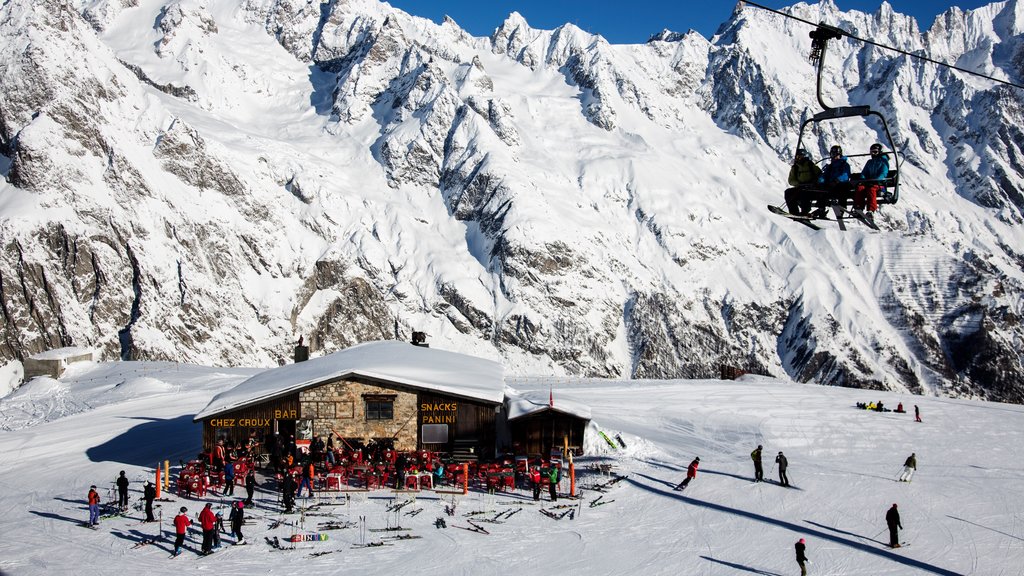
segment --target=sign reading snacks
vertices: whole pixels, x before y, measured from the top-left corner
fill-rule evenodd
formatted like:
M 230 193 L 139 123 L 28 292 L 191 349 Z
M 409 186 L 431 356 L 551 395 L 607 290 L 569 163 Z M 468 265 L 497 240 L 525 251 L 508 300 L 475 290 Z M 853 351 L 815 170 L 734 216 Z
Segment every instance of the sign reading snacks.
M 456 402 L 435 402 L 433 403 L 425 402 L 420 404 L 420 410 L 422 417 L 422 424 L 454 424 L 456 420 L 456 416 L 458 405 Z

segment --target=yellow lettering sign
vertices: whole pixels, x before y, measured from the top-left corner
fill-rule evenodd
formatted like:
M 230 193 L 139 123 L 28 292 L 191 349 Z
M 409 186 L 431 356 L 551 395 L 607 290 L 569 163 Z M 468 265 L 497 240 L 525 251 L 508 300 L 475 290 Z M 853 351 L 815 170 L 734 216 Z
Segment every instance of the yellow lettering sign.
M 297 411 L 293 409 L 291 410 L 274 410 L 274 419 L 297 419 Z

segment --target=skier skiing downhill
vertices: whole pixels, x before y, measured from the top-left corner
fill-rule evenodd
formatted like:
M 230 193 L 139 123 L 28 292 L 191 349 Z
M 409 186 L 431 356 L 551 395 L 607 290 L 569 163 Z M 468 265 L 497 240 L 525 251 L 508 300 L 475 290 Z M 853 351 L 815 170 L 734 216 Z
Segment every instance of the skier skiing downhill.
M 187 507 L 181 507 L 178 515 L 174 518 L 174 522 L 176 537 L 172 556 L 176 556 L 180 554 L 181 550 L 187 531 L 188 527 L 192 525 L 192 521 L 187 515 Z
M 903 482 L 910 482 L 913 475 L 916 470 L 916 453 L 913 453 L 906 459 L 903 470 L 899 476 L 898 481 Z
M 796 559 L 801 571 L 801 576 L 807 576 L 807 572 L 805 564 L 809 562 L 805 555 L 806 543 L 804 538 L 801 538 L 795 545 Z
M 889 546 L 892 548 L 899 548 L 900 546 L 898 532 L 902 527 L 899 513 L 895 502 L 885 515 L 886 522 L 890 533 L 890 541 Z
M 695 457 L 695 459 L 689 464 L 686 477 L 680 484 L 675 487 L 675 490 L 679 491 L 683 490 L 696 475 L 700 460 L 700 457 Z
M 751 458 L 754 464 L 755 474 L 754 482 L 759 482 L 763 481 L 762 446 L 763 445 L 758 445 L 756 449 L 752 451 Z

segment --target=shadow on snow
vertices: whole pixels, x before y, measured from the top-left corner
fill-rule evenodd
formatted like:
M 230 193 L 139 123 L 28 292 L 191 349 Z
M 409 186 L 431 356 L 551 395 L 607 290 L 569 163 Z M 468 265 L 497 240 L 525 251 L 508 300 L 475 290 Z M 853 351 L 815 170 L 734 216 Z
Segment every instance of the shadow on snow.
M 126 416 L 126 420 L 143 421 L 104 443 L 88 449 L 85 454 L 93 462 L 113 462 L 146 467 L 151 467 L 167 458 L 173 461 L 183 458 L 190 459 L 196 446 L 201 445 L 201 430 L 188 414 L 171 419 L 133 418 Z
M 803 536 L 811 535 L 815 537 L 842 545 L 901 564 L 931 573 L 946 576 L 959 576 L 959 573 L 894 553 L 888 550 L 882 549 L 828 532 L 815 529 L 808 529 L 806 526 L 719 504 L 699 500 L 653 486 L 647 485 L 631 479 L 626 479 L 632 484 L 641 489 L 693 505 L 746 518 L 751 520 L 781 527 L 793 531 L 796 535 Z M 852 535 L 854 534 L 842 532 L 830 527 L 829 531 Z M 661 479 L 651 479 L 657 482 L 664 483 Z

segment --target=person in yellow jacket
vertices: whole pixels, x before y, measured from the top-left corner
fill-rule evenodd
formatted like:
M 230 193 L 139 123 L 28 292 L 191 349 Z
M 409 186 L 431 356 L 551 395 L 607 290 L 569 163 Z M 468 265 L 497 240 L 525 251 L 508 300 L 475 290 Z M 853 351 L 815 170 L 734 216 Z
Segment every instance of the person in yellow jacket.
M 788 211 L 792 214 L 805 215 L 810 213 L 812 200 L 811 193 L 805 187 L 816 183 L 821 175 L 821 170 L 808 156 L 805 149 L 799 147 L 795 154 L 794 160 L 789 173 L 788 182 L 791 187 L 785 191 L 785 199 Z

